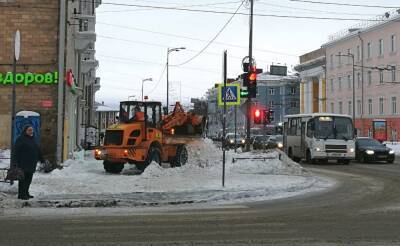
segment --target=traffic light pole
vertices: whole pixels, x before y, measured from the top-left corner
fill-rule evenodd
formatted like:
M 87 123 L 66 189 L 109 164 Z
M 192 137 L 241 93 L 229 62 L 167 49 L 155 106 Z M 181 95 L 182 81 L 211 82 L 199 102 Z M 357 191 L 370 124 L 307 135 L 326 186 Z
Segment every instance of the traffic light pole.
M 249 45 L 249 66 L 248 71 L 251 71 L 253 61 L 252 56 L 252 52 L 253 32 L 253 12 L 254 0 L 249 0 L 250 2 L 250 16 Z M 247 104 L 247 111 L 246 130 L 246 151 L 250 151 L 250 134 L 251 114 L 251 105 L 252 105 L 251 101 L 251 97 L 249 97 L 246 102 Z
M 225 147 L 226 133 L 226 95 L 222 95 L 222 97 L 224 102 L 223 111 L 223 138 L 222 143 L 223 155 L 223 159 L 222 178 L 222 185 L 224 188 L 225 184 L 225 166 L 226 158 Z M 225 49 L 223 56 L 223 72 L 224 88 L 226 88 L 227 84 L 227 52 Z

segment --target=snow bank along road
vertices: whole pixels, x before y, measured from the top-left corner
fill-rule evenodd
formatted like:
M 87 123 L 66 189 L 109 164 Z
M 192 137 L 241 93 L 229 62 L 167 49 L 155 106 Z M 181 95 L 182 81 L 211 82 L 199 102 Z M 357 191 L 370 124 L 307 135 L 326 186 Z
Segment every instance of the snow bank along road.
M 306 166 L 316 173 L 338 180 L 336 188 L 317 194 L 312 194 L 272 201 L 246 204 L 240 207 L 217 207 L 206 210 L 186 209 L 182 207 L 173 211 L 146 210 L 126 213 L 122 216 L 104 216 L 101 210 L 89 217 L 49 217 L 45 218 L 17 217 L 0 219 L 0 245 L 148 245 L 279 245 L 400 245 L 400 165 L 374 164 L 352 164 L 348 165 L 328 165 Z
M 0 195 L 3 191 L 4 197 L 0 197 L 0 207 L 11 209 L 41 207 L 54 208 L 109 207 L 129 207 L 171 205 L 192 203 L 225 204 L 243 202 L 268 200 L 298 195 L 321 190 L 333 186 L 333 183 L 328 180 L 315 176 L 282 154 L 279 161 L 279 152 L 263 153 L 236 153 L 232 151 L 227 153 L 226 177 L 225 188 L 221 185 L 222 168 L 221 153 L 210 140 L 199 140 L 189 145 L 189 163 L 182 167 L 176 168 L 164 168 L 153 162 L 140 176 L 136 167 L 127 165 L 120 175 L 104 173 L 102 162 L 94 160 L 91 156 L 67 161 L 63 170 L 56 170 L 49 174 L 39 173 L 35 174 L 31 188 L 31 192 L 36 198 L 28 201 L 16 200 L 17 186 L 0 185 Z M 258 157 L 267 159 L 250 160 L 246 159 L 232 162 L 233 157 L 250 158 Z

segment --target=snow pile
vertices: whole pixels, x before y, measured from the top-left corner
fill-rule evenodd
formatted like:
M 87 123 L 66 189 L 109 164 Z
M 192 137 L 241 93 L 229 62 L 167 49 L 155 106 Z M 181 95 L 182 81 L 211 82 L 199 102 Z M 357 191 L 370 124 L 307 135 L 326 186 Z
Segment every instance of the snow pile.
M 9 161 L 10 155 L 10 150 L 7 149 L 5 150 L 0 149 L 0 168 L 7 168 L 9 167 L 10 159 Z
M 257 152 L 243 153 L 226 152 L 226 165 L 225 188 L 222 187 L 222 151 L 215 146 L 211 140 L 205 139 L 194 142 L 188 147 L 189 161 L 185 166 L 176 168 L 160 166 L 153 161 L 140 176 L 135 166 L 126 164 L 122 174 L 108 174 L 103 169 L 102 161 L 98 161 L 89 156 L 89 152 L 75 154 L 75 160 L 69 160 L 63 164 L 64 168 L 47 174 L 43 173 L 35 173 L 31 187 L 31 193 L 38 199 L 50 200 L 55 197 L 79 197 L 83 200 L 89 197 L 101 198 L 108 197 L 131 197 L 135 195 L 142 196 L 133 198 L 137 203 L 145 196 L 153 201 L 162 200 L 167 196 L 172 200 L 187 200 L 201 202 L 224 202 L 242 200 L 246 201 L 255 200 L 263 200 L 295 195 L 303 192 L 316 190 L 327 187 L 330 183 L 319 178 L 312 176 L 298 164 L 288 159 L 284 153 L 280 152 L 261 153 Z M 12 186 L 0 184 L 0 192 L 17 193 L 17 185 Z M 235 158 L 246 158 L 239 160 Z

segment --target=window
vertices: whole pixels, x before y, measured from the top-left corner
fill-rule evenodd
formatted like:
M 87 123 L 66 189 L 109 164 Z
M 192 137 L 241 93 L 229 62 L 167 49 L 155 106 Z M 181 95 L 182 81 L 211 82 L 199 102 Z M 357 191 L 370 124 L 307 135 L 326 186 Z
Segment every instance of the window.
M 368 42 L 367 47 L 367 58 L 371 58 L 372 53 L 371 52 L 371 42 Z
M 275 95 L 275 89 L 274 88 L 270 88 L 269 91 L 269 95 Z
M 348 85 L 348 89 L 351 89 L 352 88 L 351 83 L 352 85 L 351 75 L 348 75 L 347 78 Z
M 384 103 L 383 98 L 379 98 L 379 114 L 382 115 L 384 114 Z
M 315 126 L 314 119 L 310 119 L 307 123 L 307 137 L 312 138 L 314 134 L 314 132 L 313 128 L 315 128 Z
M 343 90 L 342 89 L 342 79 L 340 76 L 338 79 L 338 83 L 339 91 Z
M 357 111 L 358 115 L 361 115 L 362 111 L 361 113 L 362 108 L 361 104 L 361 100 L 357 100 Z
M 331 90 L 333 93 L 334 89 L 334 86 L 333 79 L 330 79 Z
M 290 104 L 291 109 L 292 108 L 296 108 L 297 106 L 297 105 L 296 101 L 291 101 Z
M 361 59 L 361 49 L 359 45 L 357 47 L 357 61 L 360 61 Z
M 343 104 L 340 100 L 339 105 L 339 114 L 343 114 Z
M 296 88 L 295 87 L 291 87 L 291 95 L 295 95 L 296 93 Z
M 361 86 L 361 74 L 359 73 L 357 73 L 357 88 L 360 88 Z
M 379 84 L 382 85 L 384 80 L 384 77 L 383 70 L 379 70 Z
M 391 35 L 391 51 L 392 53 L 396 52 L 396 37 L 395 35 Z
M 338 65 L 341 66 L 342 64 L 342 54 L 340 51 L 338 54 Z
M 372 82 L 372 72 L 370 69 L 368 72 L 368 86 L 371 86 Z
M 272 108 L 274 107 L 274 101 L 269 101 L 269 107 Z
M 348 115 L 351 115 L 352 113 L 352 102 L 350 101 L 348 101 Z
M 396 97 L 392 97 L 391 99 L 392 105 L 392 113 L 393 115 L 397 114 L 397 99 Z
M 383 44 L 384 46 L 383 39 L 380 39 L 379 42 L 379 56 L 382 56 L 384 51 L 383 48 L 384 50 Z
M 391 74 L 392 82 L 395 82 L 396 80 L 396 66 L 391 66 Z
M 330 57 L 330 67 L 333 68 L 334 67 L 333 60 L 333 54 L 331 54 Z
M 331 113 L 334 113 L 334 103 L 332 101 L 331 106 Z
M 372 115 L 373 111 L 372 104 L 372 99 L 368 99 L 368 114 L 371 115 Z

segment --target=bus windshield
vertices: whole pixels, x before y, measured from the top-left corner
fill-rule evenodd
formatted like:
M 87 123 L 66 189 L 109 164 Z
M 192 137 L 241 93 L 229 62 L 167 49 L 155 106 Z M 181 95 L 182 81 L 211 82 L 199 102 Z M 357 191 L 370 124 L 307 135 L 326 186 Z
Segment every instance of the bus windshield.
M 353 139 L 354 137 L 352 119 L 345 117 L 327 116 L 322 117 L 314 118 L 315 122 L 315 137 L 321 139 L 342 139 L 346 140 Z

